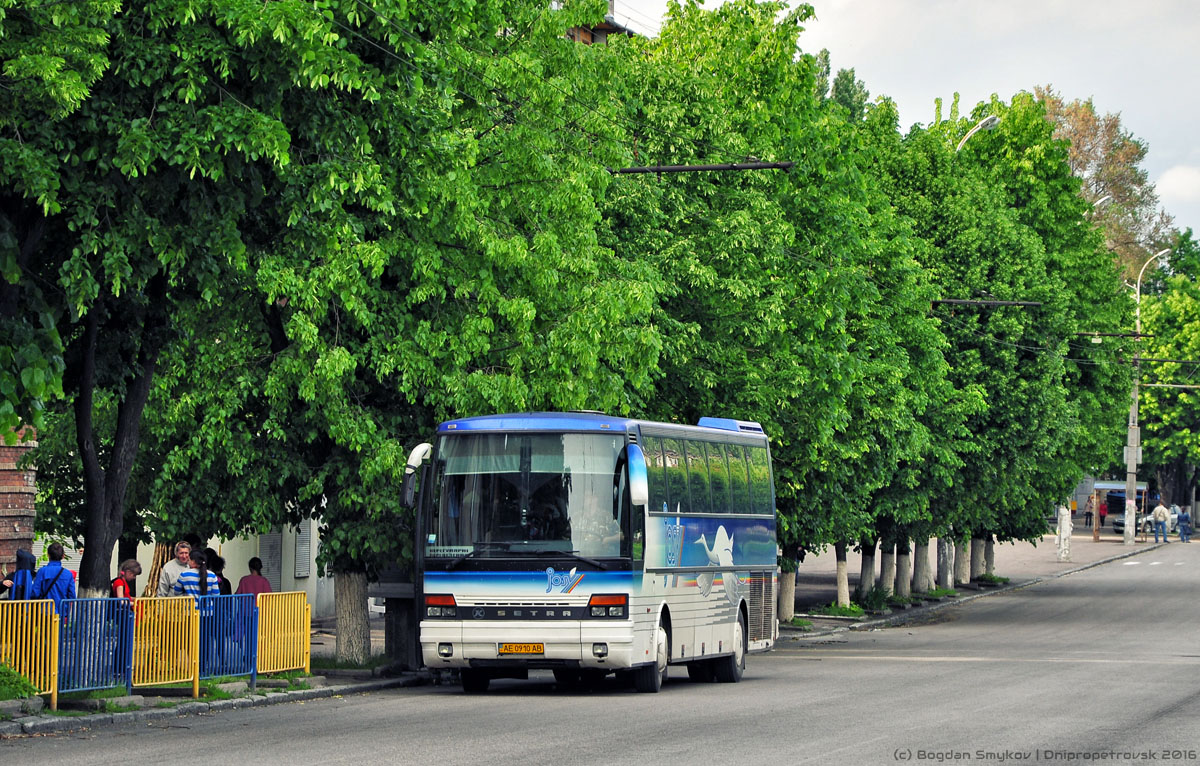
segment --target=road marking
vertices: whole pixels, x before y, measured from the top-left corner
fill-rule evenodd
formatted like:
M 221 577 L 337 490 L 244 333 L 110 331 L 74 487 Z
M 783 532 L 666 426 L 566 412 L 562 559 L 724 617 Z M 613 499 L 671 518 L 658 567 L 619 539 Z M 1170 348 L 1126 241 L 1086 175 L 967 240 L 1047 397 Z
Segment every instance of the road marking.
M 1150 562 L 1149 566 L 1156 566 L 1161 564 L 1163 562 L 1157 561 L 1153 561 L 1155 562 Z
M 1123 563 L 1126 566 L 1134 566 L 1139 565 L 1143 562 L 1137 561 L 1128 561 Z
M 948 656 L 928 656 L 880 655 L 840 653 L 807 653 L 803 655 L 792 656 L 777 652 L 769 656 L 773 659 L 807 659 L 893 661 L 921 663 L 993 663 L 1074 664 L 1108 664 L 1115 665 L 1138 664 L 1174 664 L 1197 665 L 1196 658 L 1181 656 L 1138 659 L 1098 659 L 1059 657 L 1037 658 L 1028 658 L 973 656 L 958 657 Z

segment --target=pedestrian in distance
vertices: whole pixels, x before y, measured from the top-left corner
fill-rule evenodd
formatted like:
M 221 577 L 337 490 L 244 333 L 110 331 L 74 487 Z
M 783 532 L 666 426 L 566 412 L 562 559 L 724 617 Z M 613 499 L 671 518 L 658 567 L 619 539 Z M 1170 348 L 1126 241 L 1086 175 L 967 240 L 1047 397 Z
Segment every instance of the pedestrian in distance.
M 189 555 L 189 569 L 181 573 L 173 589 L 174 594 L 190 596 L 195 599 L 200 617 L 200 665 L 201 673 L 208 675 L 212 669 L 216 648 L 214 600 L 206 597 L 220 595 L 220 586 L 216 574 L 209 570 L 206 554 L 202 551 L 193 549 Z
M 17 549 L 16 554 L 16 567 L 0 584 L 0 594 L 7 592 L 7 597 L 11 600 L 21 600 L 30 598 L 31 591 L 35 568 L 36 560 L 32 553 L 25 549 Z
M 74 574 L 63 567 L 64 549 L 60 543 L 54 542 L 47 549 L 49 561 L 37 571 L 32 583 L 30 599 L 49 599 L 53 601 L 57 612 L 59 611 L 62 599 L 76 599 L 76 584 Z
M 1179 536 L 1181 542 L 1190 542 L 1191 532 L 1191 517 L 1188 507 L 1178 510 L 1177 525 Z
M 1106 500 L 1099 503 L 1097 508 L 1098 514 L 1098 526 L 1102 529 L 1104 528 L 1106 517 L 1108 513 L 1107 501 Z
M 131 603 L 135 598 L 136 589 L 135 585 L 136 579 L 142 572 L 142 567 L 136 559 L 127 559 L 120 564 L 118 576 L 110 584 L 110 597 L 115 598 L 126 599 Z
M 1153 521 L 1155 537 L 1155 543 L 1159 542 L 1159 536 L 1161 532 L 1163 544 L 1169 542 L 1167 538 L 1167 526 L 1170 516 L 1167 508 L 1160 501 L 1153 510 Z
M 1085 528 L 1089 528 L 1092 527 L 1094 514 L 1093 509 L 1093 499 L 1089 497 L 1085 505 Z
M 215 555 L 210 558 L 211 564 L 210 569 L 216 574 L 219 584 L 219 590 L 221 595 L 232 595 L 232 583 L 224 576 L 223 572 L 225 565 L 225 559 L 219 555 Z
M 175 586 L 181 574 L 190 568 L 189 559 L 192 548 L 188 542 L 180 541 L 175 544 L 175 558 L 165 564 L 160 572 L 156 596 L 163 597 L 175 595 Z
M 256 596 L 261 593 L 268 593 L 272 592 L 270 581 L 261 574 L 263 564 L 260 558 L 252 557 L 248 563 L 251 574 L 241 577 L 236 594 L 251 594 Z

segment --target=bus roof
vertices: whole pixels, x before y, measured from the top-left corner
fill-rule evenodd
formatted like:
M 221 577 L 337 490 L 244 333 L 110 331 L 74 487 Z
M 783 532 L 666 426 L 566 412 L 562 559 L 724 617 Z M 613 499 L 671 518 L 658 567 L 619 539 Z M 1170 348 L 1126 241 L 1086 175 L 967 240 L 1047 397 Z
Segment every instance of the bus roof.
M 470 431 L 608 431 L 625 432 L 635 426 L 656 424 L 651 421 L 608 415 L 596 412 L 577 411 L 573 412 L 545 412 L 501 414 L 463 418 L 444 422 L 438 425 L 438 433 Z M 698 425 L 688 427 L 720 430 L 762 435 L 762 428 L 757 423 L 728 419 L 702 417 Z

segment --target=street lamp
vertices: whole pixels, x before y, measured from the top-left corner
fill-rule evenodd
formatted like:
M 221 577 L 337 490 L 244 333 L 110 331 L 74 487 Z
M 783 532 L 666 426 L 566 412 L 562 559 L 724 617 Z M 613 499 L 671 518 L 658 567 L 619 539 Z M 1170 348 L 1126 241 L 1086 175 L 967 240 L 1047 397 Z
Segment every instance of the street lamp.
M 960 151 L 968 140 L 976 133 L 981 130 L 985 130 L 989 131 L 995 129 L 999 124 L 1001 119 L 994 115 L 989 115 L 971 128 L 960 141 L 957 146 L 955 152 Z
M 1133 545 L 1134 535 L 1136 492 L 1136 480 L 1137 468 L 1140 456 L 1140 430 L 1138 420 L 1140 369 L 1140 355 L 1135 360 L 1135 371 L 1131 397 L 1126 454 L 1126 463 L 1127 467 L 1124 544 Z M 1140 343 L 1141 335 L 1140 306 L 1141 284 L 1146 268 L 1153 262 L 1162 258 L 1172 251 L 1169 247 L 1154 254 L 1142 266 L 1137 277 L 1135 299 L 1135 339 Z

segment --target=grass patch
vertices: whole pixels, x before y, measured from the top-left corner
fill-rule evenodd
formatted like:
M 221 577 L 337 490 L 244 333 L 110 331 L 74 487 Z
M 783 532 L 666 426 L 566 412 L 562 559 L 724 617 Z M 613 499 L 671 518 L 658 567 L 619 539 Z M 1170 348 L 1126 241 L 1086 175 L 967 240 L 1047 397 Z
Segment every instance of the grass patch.
M 76 701 L 94 699 L 104 699 L 128 696 L 124 686 L 103 689 L 60 693 L 59 699 L 65 701 Z
M 887 607 L 888 598 L 890 594 L 890 590 L 875 584 L 870 590 L 863 594 L 860 600 L 863 610 L 880 611 Z
M 825 606 L 817 607 L 811 610 L 811 613 L 817 615 L 847 617 L 863 617 L 865 613 L 862 607 L 856 604 L 852 603 L 847 606 L 840 606 L 835 602 Z
M 106 713 L 120 713 L 141 710 L 140 706 L 136 704 L 122 704 L 114 702 L 106 702 L 103 707 L 102 711 Z
M 38 691 L 27 678 L 19 674 L 13 668 L 0 663 L 0 700 L 23 699 L 37 695 Z
M 898 606 L 919 603 L 920 599 L 909 597 L 903 597 L 892 595 L 887 598 L 887 603 L 891 605 L 896 605 Z
M 163 700 L 159 702 L 154 705 L 155 708 L 173 708 L 182 703 L 180 702 Z
M 42 710 L 42 715 L 47 715 L 61 717 L 81 717 L 93 714 L 94 711 L 60 710 L 53 710 L 47 707 Z
M 957 590 L 946 588 L 936 588 L 929 591 L 924 595 L 935 598 L 948 597 L 954 597 L 958 595 Z
M 391 660 L 385 655 L 372 655 L 365 663 L 346 662 L 327 657 L 311 657 L 311 667 L 314 671 L 319 670 L 339 669 L 352 670 L 369 670 L 390 664 Z
M 814 624 L 809 620 L 799 617 L 794 617 L 787 623 L 793 627 L 803 630 L 811 630 Z
M 975 579 L 980 582 L 998 585 L 1006 584 L 1010 582 L 1010 578 L 993 575 L 984 573 Z

